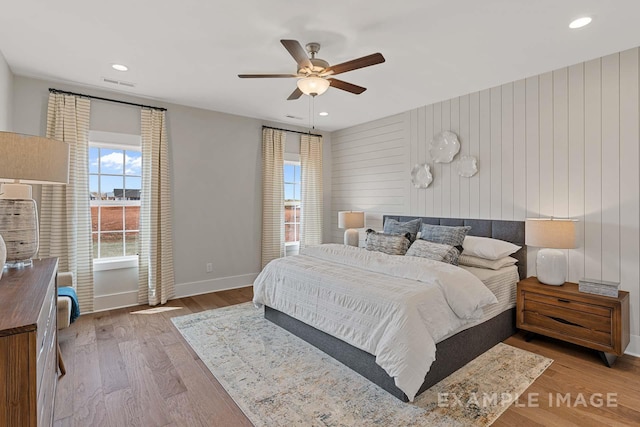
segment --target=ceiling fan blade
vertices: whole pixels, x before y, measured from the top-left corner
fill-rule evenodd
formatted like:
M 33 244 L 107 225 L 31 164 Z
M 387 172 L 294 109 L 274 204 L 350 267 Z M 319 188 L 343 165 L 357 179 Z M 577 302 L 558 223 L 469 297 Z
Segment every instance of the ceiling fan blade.
M 356 85 L 337 79 L 331 78 L 327 79 L 330 83 L 331 87 L 332 87 L 356 94 L 360 94 L 367 90 L 366 88 Z
M 335 75 L 346 72 L 370 66 L 385 62 L 385 59 L 382 54 L 376 53 L 363 57 L 359 58 L 339 64 L 328 67 L 323 73 L 323 74 L 331 72 L 331 74 Z
M 239 79 L 240 78 L 281 78 L 300 77 L 296 74 L 238 74 Z
M 303 93 L 300 89 L 296 87 L 296 89 L 291 93 L 287 99 L 288 100 L 292 100 L 299 99 Z
M 312 68 L 313 66 L 305 50 L 297 40 L 281 40 L 282 44 L 296 61 L 300 69 L 301 68 Z

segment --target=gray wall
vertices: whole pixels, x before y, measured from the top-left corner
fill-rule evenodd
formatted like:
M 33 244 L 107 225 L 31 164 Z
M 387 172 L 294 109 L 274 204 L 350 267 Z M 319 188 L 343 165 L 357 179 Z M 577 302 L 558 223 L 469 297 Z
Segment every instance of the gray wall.
M 527 217 L 570 217 L 578 219 L 578 248 L 568 251 L 568 280 L 575 282 L 584 277 L 620 282 L 622 289 L 630 292 L 632 341 L 628 351 L 640 355 L 640 108 L 640 51 L 636 48 L 558 70 L 455 98 L 333 133 L 333 227 L 333 241 L 341 241 L 342 231 L 337 229 L 337 211 L 350 209 L 367 211 L 367 227 L 382 228 L 381 215 L 385 213 L 431 216 L 523 220 Z M 444 129 L 459 134 L 462 154 L 474 155 L 479 161 L 479 173 L 469 179 L 458 176 L 455 164 L 433 164 L 427 150 L 432 137 Z M 426 162 L 431 164 L 434 181 L 426 190 L 413 188 L 410 178 L 411 167 Z M 529 248 L 529 273 L 535 274 L 535 248 Z
M 45 131 L 48 87 L 116 99 L 167 107 L 172 179 L 174 249 L 177 295 L 182 296 L 251 284 L 260 269 L 261 213 L 261 127 L 264 123 L 260 120 L 143 99 L 81 87 L 17 76 L 14 80 L 14 130 L 20 132 L 43 135 Z M 91 106 L 91 130 L 140 134 L 139 108 L 93 100 Z M 118 292 L 123 294 L 121 299 L 109 294 L 110 278 L 96 277 L 96 299 L 109 296 L 104 303 L 96 302 L 97 309 L 132 303 L 133 291 L 123 291 L 118 285 Z M 326 188 L 330 190 L 330 136 L 325 137 Z M 213 273 L 206 273 L 207 262 L 213 263 Z M 135 282 L 135 271 L 129 275 Z
M 8 131 L 12 130 L 12 113 L 13 91 L 13 75 L 1 51 L 0 53 L 0 131 Z

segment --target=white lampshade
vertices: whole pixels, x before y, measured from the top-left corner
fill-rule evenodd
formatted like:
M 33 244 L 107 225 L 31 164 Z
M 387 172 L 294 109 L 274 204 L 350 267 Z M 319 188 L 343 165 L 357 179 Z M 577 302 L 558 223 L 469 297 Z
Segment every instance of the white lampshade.
M 360 228 L 364 228 L 364 223 L 365 217 L 364 212 L 360 211 L 342 211 L 338 213 L 338 228 L 345 229 Z
M 568 219 L 544 218 L 527 218 L 525 224 L 525 244 L 529 246 L 545 248 L 562 249 L 569 249 L 576 248 L 575 224 L 576 220 Z
M 306 77 L 298 80 L 297 83 L 298 88 L 306 95 L 315 96 L 323 94 L 328 89 L 330 85 L 329 81 L 323 78 L 319 77 L 312 76 L 310 77 Z
M 69 143 L 42 137 L 25 135 L 9 132 L 0 132 L 0 181 L 9 182 L 17 182 L 29 184 L 68 184 Z
M 566 280 L 566 272 L 567 268 L 566 255 L 560 249 L 570 249 L 576 247 L 575 224 L 576 220 L 566 219 L 526 219 L 525 224 L 525 244 L 529 246 L 544 248 L 538 251 L 536 262 L 536 273 L 539 281 L 544 284 L 559 286 L 564 284 Z

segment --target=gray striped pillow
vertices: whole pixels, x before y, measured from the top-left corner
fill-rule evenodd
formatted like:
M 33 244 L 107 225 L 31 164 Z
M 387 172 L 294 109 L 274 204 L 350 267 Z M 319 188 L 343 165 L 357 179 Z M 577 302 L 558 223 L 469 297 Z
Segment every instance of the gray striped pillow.
M 462 246 L 465 237 L 471 228 L 470 226 L 446 226 L 425 224 L 423 223 L 420 230 L 421 235 L 420 239 L 426 240 L 431 242 L 449 245 L 456 247 L 460 251 L 462 251 Z
M 410 247 L 405 256 L 412 256 L 430 259 L 447 263 L 454 265 L 458 265 L 458 258 L 460 254 L 459 250 L 450 245 L 435 243 L 419 239 L 418 238 Z
M 420 218 L 405 222 L 400 222 L 394 219 L 386 219 L 384 223 L 383 229 L 384 233 L 391 234 L 398 234 L 403 235 L 409 232 L 411 243 L 415 240 L 421 224 L 422 220 Z
M 405 255 L 411 243 L 408 232 L 404 235 L 395 235 L 382 233 L 378 233 L 373 230 L 367 230 L 367 235 L 365 244 L 365 248 L 370 251 L 376 251 L 392 255 Z

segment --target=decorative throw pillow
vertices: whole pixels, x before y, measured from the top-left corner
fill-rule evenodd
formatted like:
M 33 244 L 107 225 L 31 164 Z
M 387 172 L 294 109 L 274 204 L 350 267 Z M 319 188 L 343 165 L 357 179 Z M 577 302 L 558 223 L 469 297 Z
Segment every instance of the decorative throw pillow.
M 415 239 L 416 241 L 416 236 L 420 228 L 422 221 L 420 218 L 405 222 L 400 222 L 394 219 L 386 219 L 384 223 L 383 232 L 389 234 L 398 234 L 403 235 L 410 232 L 410 239 L 412 243 Z
M 489 269 L 494 270 L 498 270 L 504 267 L 514 265 L 517 263 L 517 259 L 509 256 L 505 257 L 495 260 L 491 260 L 483 258 L 467 255 L 463 253 L 459 257 L 458 261 L 459 265 Z
M 438 225 L 422 224 L 420 231 L 421 235 L 421 239 L 436 243 L 444 244 L 454 246 L 461 252 L 464 239 L 471 228 L 470 226 L 444 226 Z
M 458 259 L 460 252 L 454 247 L 450 245 L 435 243 L 424 240 L 415 240 L 410 247 L 405 256 L 412 256 L 430 259 L 447 263 L 454 265 L 458 265 Z
M 470 255 L 491 260 L 497 260 L 510 255 L 518 251 L 521 247 L 512 243 L 497 239 L 475 236 L 465 236 L 463 244 L 463 255 Z
M 410 240 L 410 234 L 400 235 L 379 233 L 369 228 L 366 232 L 367 234 L 365 248 L 370 251 L 376 251 L 385 253 L 391 255 L 405 255 L 411 243 Z

